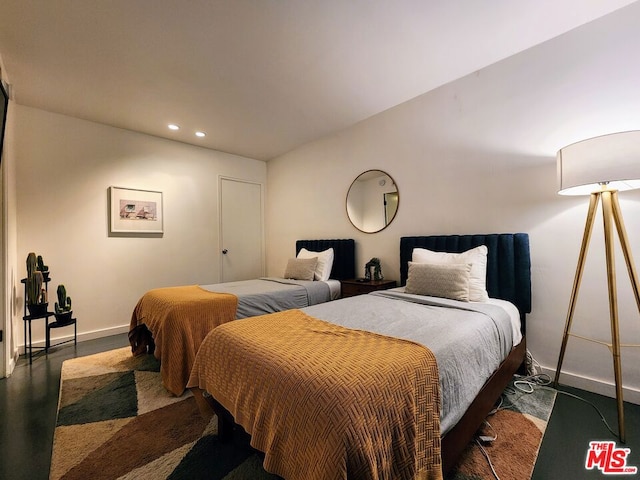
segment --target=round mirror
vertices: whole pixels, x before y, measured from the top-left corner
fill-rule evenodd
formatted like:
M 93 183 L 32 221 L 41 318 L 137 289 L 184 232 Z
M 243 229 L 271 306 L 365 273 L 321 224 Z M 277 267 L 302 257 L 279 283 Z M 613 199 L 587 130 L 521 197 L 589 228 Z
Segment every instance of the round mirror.
M 366 233 L 375 233 L 380 231 L 390 224 L 397 212 L 399 201 L 399 195 L 397 187 L 394 181 L 386 172 L 379 170 L 369 170 L 359 175 L 353 182 L 348 191 L 346 199 L 346 206 L 347 214 L 352 224 L 359 230 Z

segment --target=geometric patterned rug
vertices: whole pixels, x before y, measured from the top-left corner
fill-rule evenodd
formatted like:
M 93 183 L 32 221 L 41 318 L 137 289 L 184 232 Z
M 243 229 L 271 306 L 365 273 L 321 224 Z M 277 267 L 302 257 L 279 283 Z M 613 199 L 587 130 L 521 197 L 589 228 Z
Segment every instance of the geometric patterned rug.
M 170 394 L 162 387 L 158 361 L 151 355 L 133 357 L 129 347 L 67 360 L 62 365 L 60 394 L 49 480 L 96 479 L 142 480 L 161 479 L 273 480 L 280 478 L 262 469 L 262 455 L 250 447 L 247 437 L 238 432 L 233 442 L 219 443 L 217 435 L 217 421 L 215 416 L 202 416 L 190 391 L 178 398 Z M 489 420 L 498 437 L 495 443 L 486 448 L 502 480 L 530 478 L 542 438 L 555 398 L 555 392 L 541 390 L 534 395 L 506 401 L 516 403 L 518 411 L 502 410 Z M 475 480 L 493 477 L 486 461 L 478 449 L 471 446 L 467 450 L 453 475 L 447 478 L 457 480 Z
M 262 469 L 262 458 L 241 438 L 221 445 L 217 440 L 217 422 L 215 417 L 206 418 L 202 416 L 191 393 L 187 392 L 180 397 L 171 396 L 162 386 L 158 362 L 152 355 L 132 356 L 130 347 L 64 361 L 62 366 L 60 395 L 50 474 L 50 479 L 171 479 L 277 479 Z

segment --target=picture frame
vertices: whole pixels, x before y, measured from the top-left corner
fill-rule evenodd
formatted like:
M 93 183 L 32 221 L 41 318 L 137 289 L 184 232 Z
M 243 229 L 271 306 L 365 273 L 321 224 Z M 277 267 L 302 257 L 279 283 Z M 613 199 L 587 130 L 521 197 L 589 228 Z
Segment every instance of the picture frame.
M 115 236 L 121 235 L 132 236 L 158 236 L 164 234 L 163 221 L 163 205 L 162 192 L 156 191 L 109 186 L 109 234 Z

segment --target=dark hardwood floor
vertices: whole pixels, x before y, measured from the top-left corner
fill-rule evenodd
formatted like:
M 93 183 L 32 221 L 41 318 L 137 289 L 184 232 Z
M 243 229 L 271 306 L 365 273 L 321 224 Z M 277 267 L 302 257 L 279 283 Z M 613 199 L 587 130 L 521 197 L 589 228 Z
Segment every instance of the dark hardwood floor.
M 125 334 L 51 348 L 47 355 L 42 354 L 33 359 L 32 365 L 22 355 L 10 378 L 0 379 L 0 453 L 0 479 L 13 480 L 28 480 L 48 479 L 59 392 L 61 366 L 64 360 L 127 346 L 129 337 Z
M 570 394 L 580 396 L 583 401 L 558 392 L 550 421 L 547 427 L 533 475 L 533 480 L 543 480 L 556 479 L 569 480 L 578 479 L 582 480 L 612 478 L 640 478 L 640 405 L 625 402 L 624 409 L 626 436 L 626 444 L 622 444 L 609 430 L 598 413 L 597 408 L 604 417 L 609 426 L 614 432 L 618 431 L 617 411 L 615 399 L 573 388 L 561 386 L 560 390 Z M 586 470 L 585 465 L 590 441 L 616 441 L 616 447 L 631 449 L 626 465 L 638 467 L 638 473 L 634 475 L 617 475 L 605 474 L 598 469 Z
M 48 479 L 53 436 L 59 391 L 61 365 L 65 359 L 128 346 L 127 336 L 123 334 L 66 346 L 55 347 L 46 355 L 35 358 L 32 365 L 22 357 L 10 378 L 0 380 L 0 474 L 0 479 L 12 480 L 16 479 L 43 480 Z M 559 394 L 545 435 L 533 475 L 533 480 L 627 478 L 640 478 L 640 474 L 634 475 L 604 475 L 598 470 L 585 470 L 585 461 L 590 441 L 615 441 L 621 446 L 617 440 L 608 430 L 593 406 L 577 399 Z M 627 442 L 623 447 L 631 449 L 627 465 L 640 467 L 640 406 L 626 403 L 625 407 Z M 576 389 L 563 388 L 563 390 L 580 396 L 589 401 L 602 412 L 613 429 L 617 430 L 616 400 Z

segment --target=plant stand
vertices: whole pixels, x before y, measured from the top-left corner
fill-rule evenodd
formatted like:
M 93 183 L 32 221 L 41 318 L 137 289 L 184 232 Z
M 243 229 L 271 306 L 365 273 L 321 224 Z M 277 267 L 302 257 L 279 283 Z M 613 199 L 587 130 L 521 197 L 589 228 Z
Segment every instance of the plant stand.
M 55 321 L 49 322 L 49 317 L 55 317 L 55 313 L 50 311 L 46 311 L 41 314 L 35 315 L 28 314 L 26 286 L 27 278 L 20 280 L 24 285 L 24 314 L 23 318 L 24 326 L 24 342 L 25 358 L 28 354 L 29 363 L 31 364 L 34 356 L 34 350 L 36 350 L 35 355 L 43 353 L 48 353 L 49 348 L 72 342 L 77 345 L 77 322 L 76 318 L 72 318 L 68 321 L 62 322 Z M 46 339 L 44 347 L 33 347 L 32 340 L 31 321 L 40 319 L 45 319 Z M 51 329 L 63 328 L 73 325 L 74 329 L 74 338 L 51 345 Z M 43 281 L 48 293 L 48 284 L 52 279 L 48 276 Z
M 46 345 L 45 349 L 47 350 L 50 348 L 64 344 L 69 343 L 73 341 L 75 346 L 77 343 L 77 322 L 75 317 L 70 320 L 65 322 L 54 321 L 46 324 Z M 74 335 L 73 339 L 66 340 L 52 345 L 51 343 L 50 334 L 51 329 L 55 329 L 60 328 L 71 326 L 72 324 L 74 328 Z
M 24 336 L 25 342 L 24 346 L 25 352 L 25 356 L 29 355 L 28 356 L 30 365 L 34 355 L 33 351 L 36 350 L 35 356 L 36 355 L 47 352 L 48 348 L 48 343 L 45 343 L 45 346 L 41 347 L 34 347 L 32 344 L 32 338 L 31 321 L 39 319 L 45 319 L 45 322 L 48 326 L 48 319 L 50 316 L 54 316 L 54 312 L 47 312 L 46 314 L 37 316 L 27 315 L 23 316 L 24 326 Z M 26 342 L 28 337 L 28 343 Z M 48 333 L 48 327 L 47 330 Z
M 32 333 L 31 324 L 32 320 L 44 319 L 47 326 L 49 316 L 54 316 L 54 312 L 44 311 L 42 314 L 34 315 L 29 314 L 27 302 L 27 279 L 25 278 L 20 281 L 24 284 L 24 311 L 25 315 L 23 316 L 24 328 L 24 344 L 25 356 L 27 356 L 27 351 L 30 365 L 34 355 L 33 350 L 37 350 L 36 355 L 42 353 L 46 353 L 48 349 L 48 342 L 46 342 L 44 347 L 33 347 L 32 342 Z M 48 285 L 50 278 L 43 279 L 46 289 L 48 293 Z

